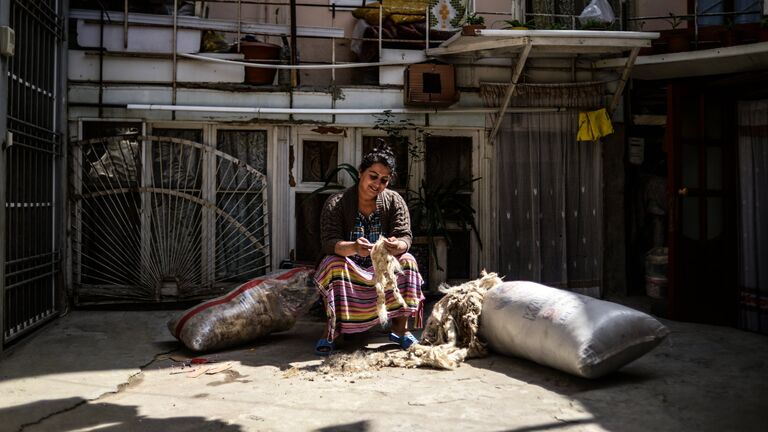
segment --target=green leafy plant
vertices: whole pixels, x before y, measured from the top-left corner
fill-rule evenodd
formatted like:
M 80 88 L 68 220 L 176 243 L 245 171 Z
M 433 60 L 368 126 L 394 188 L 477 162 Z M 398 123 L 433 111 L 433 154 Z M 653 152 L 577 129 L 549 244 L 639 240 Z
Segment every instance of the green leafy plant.
M 527 22 L 522 22 L 518 20 L 504 20 L 504 22 L 508 25 L 504 27 L 505 29 L 514 28 L 520 28 L 524 27 L 528 29 L 535 29 L 536 27 L 534 22 L 532 21 Z
M 482 246 L 475 219 L 475 211 L 467 201 L 468 194 L 462 193 L 472 189 L 470 185 L 481 178 L 466 180 L 455 178 L 447 184 L 429 185 L 423 179 L 418 191 L 408 190 L 407 201 L 415 229 L 422 231 L 428 239 L 428 246 L 438 269 L 442 271 L 443 269 L 438 260 L 436 241 L 438 237 L 444 238 L 450 247 L 451 244 L 449 234 L 452 223 L 463 231 L 470 231 L 474 233 L 480 247 Z
M 759 26 L 764 29 L 768 29 L 768 16 L 764 16 L 760 21 Z
M 563 24 L 559 22 L 555 21 L 546 27 L 546 29 L 553 30 L 564 30 L 568 28 Z
M 347 173 L 356 185 L 359 180 L 359 173 L 356 167 L 348 163 L 341 163 L 332 169 L 323 179 L 324 184 L 320 187 L 312 191 L 312 192 L 302 199 L 299 205 L 302 206 L 306 203 L 310 202 L 316 196 L 324 192 L 341 190 L 346 188 L 346 187 L 338 183 L 338 173 Z
M 689 18 L 688 16 L 677 16 L 671 12 L 669 13 L 670 19 L 666 20 L 665 21 L 669 23 L 672 28 L 672 29 L 676 29 L 678 27 L 684 22 L 690 19 Z
M 471 12 L 466 15 L 464 19 L 464 25 L 482 25 L 485 23 L 484 18 L 483 16 L 479 15 L 474 12 Z
M 604 30 L 608 28 L 609 24 L 605 23 L 605 22 L 593 19 L 591 19 L 581 24 L 581 29 L 586 30 Z
M 726 17 L 724 21 L 724 26 L 727 31 L 734 31 L 735 29 L 735 22 L 733 18 L 731 17 Z
M 408 120 L 402 119 L 396 120 L 396 117 L 391 110 L 384 110 L 382 114 L 374 114 L 376 120 L 373 129 L 381 131 L 385 133 L 386 137 L 385 141 L 392 147 L 406 147 L 409 155 L 409 162 L 413 162 L 420 161 L 423 156 L 422 142 L 425 137 L 429 135 L 424 130 Z M 416 142 L 412 144 L 409 131 L 414 131 L 416 135 Z

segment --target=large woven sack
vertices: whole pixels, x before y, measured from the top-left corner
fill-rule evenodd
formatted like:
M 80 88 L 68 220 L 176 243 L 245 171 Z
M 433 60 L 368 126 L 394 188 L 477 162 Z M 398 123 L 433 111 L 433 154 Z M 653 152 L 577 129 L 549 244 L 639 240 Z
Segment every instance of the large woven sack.
M 640 357 L 658 345 L 669 333 L 667 328 L 648 314 L 617 304 L 527 281 L 504 282 L 488 291 L 484 299 L 481 317 L 480 332 L 493 350 L 503 354 L 525 358 L 569 373 L 588 378 L 595 378 L 614 371 Z
M 293 327 L 298 316 L 305 312 L 319 296 L 311 277 L 314 270 L 306 268 L 299 268 L 288 270 L 281 270 L 246 282 L 225 295 L 209 300 L 189 309 L 167 322 L 171 334 L 193 351 L 213 351 L 243 344 L 270 333 L 288 330 Z

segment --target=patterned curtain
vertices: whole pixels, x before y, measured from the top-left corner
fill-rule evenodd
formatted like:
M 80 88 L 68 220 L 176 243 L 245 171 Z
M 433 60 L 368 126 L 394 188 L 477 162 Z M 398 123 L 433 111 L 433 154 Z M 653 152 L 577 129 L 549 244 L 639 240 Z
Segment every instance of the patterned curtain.
M 741 328 L 768 334 L 768 226 L 766 222 L 768 218 L 768 164 L 768 99 L 764 100 L 740 102 L 738 108 L 739 183 L 740 191 L 739 226 L 739 254 L 738 258 L 739 278 L 739 324 Z
M 511 106 L 563 107 L 571 109 L 566 112 L 506 114 L 498 138 L 495 142 L 498 174 L 499 270 L 506 280 L 531 280 L 551 286 L 574 289 L 595 296 L 601 295 L 603 251 L 602 179 L 601 142 L 576 142 L 578 109 L 594 109 L 601 106 L 605 86 L 601 83 L 559 85 L 520 85 Z M 500 106 L 506 85 L 483 85 L 481 91 L 487 106 Z M 489 124 L 493 124 L 493 116 L 489 116 Z

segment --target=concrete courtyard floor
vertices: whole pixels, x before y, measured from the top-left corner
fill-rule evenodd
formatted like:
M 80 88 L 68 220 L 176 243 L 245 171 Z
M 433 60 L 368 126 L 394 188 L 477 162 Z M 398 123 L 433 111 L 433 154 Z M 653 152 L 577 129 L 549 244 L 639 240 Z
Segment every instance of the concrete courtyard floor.
M 313 354 L 313 346 L 325 323 L 311 316 L 303 319 L 291 330 L 236 349 L 203 355 L 208 359 L 232 366 L 222 372 L 191 378 L 173 359 L 196 357 L 173 338 L 165 326 L 168 319 L 181 311 L 71 311 L 0 357 L 0 431 L 482 431 L 768 431 L 768 337 L 730 328 L 666 321 L 672 335 L 657 349 L 613 374 L 597 380 L 582 379 L 524 360 L 494 355 L 469 361 L 453 371 L 393 368 L 357 373 L 322 373 L 316 369 L 323 361 Z M 379 350 L 396 349 L 379 330 L 345 340 L 340 349 L 346 353 L 365 346 Z

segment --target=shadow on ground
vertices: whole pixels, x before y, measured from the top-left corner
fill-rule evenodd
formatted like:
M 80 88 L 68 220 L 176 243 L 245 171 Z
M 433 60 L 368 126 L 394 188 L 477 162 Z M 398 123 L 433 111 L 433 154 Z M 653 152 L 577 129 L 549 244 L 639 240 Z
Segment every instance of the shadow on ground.
M 106 432 L 128 431 L 127 430 L 153 432 L 211 431 L 235 432 L 244 430 L 239 427 L 217 420 L 211 420 L 203 417 L 185 416 L 166 418 L 153 418 L 140 415 L 137 407 L 87 401 L 81 398 L 66 398 L 68 399 L 44 400 L 12 407 L 0 409 L 0 420 L 4 430 L 32 431 L 37 430 L 55 431 L 96 430 Z M 22 424 L 15 424 L 14 419 L 38 418 L 37 413 L 51 413 L 34 423 Z

